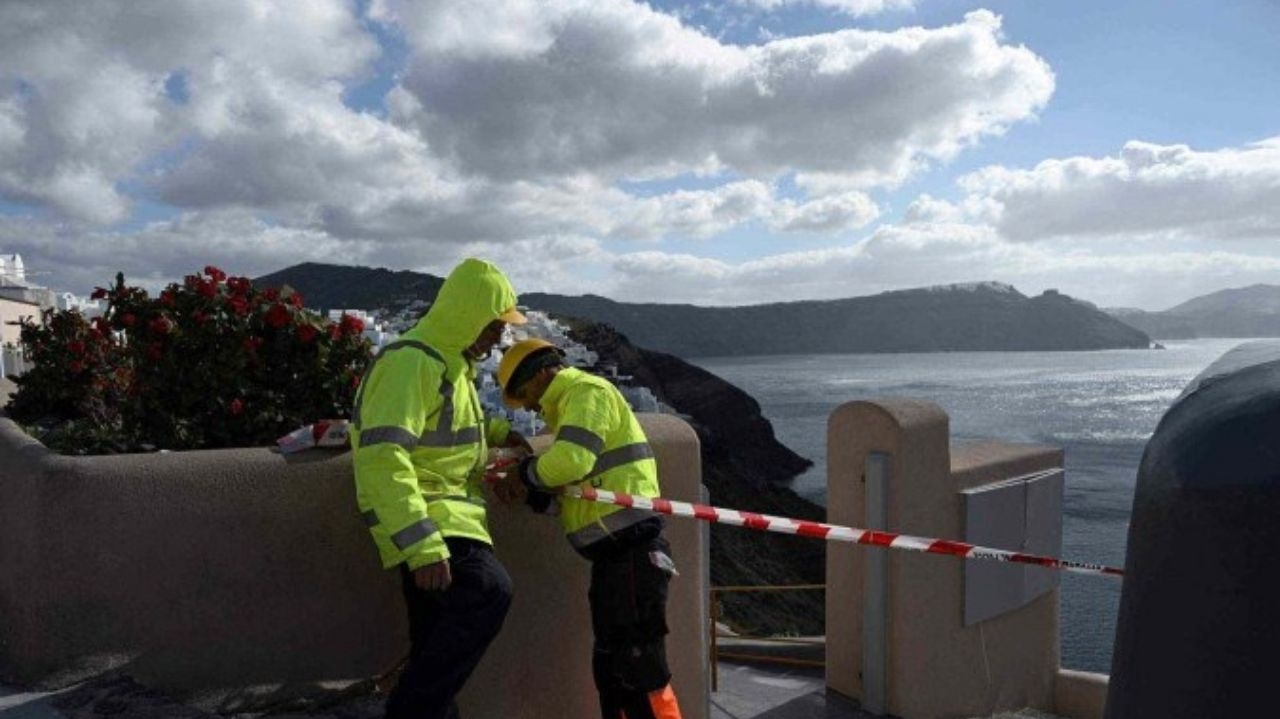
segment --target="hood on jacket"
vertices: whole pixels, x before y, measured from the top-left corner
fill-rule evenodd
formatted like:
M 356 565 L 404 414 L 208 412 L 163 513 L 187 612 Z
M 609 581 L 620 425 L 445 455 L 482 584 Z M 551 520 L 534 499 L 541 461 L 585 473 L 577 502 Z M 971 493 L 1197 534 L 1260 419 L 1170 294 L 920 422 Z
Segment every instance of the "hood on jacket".
M 486 325 L 499 318 L 513 324 L 523 323 L 524 317 L 516 310 L 517 296 L 506 276 L 493 263 L 473 258 L 466 258 L 449 274 L 428 312 L 407 335 L 418 337 L 441 352 L 459 352 L 474 343 Z

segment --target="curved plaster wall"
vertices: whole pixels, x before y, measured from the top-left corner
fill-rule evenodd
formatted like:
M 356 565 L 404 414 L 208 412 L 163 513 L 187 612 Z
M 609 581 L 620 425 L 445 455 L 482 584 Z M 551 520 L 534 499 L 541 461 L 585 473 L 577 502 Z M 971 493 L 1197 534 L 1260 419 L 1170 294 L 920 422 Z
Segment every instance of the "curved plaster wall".
M 408 647 L 397 575 L 382 570 L 356 509 L 349 454 L 321 449 L 286 457 L 265 448 L 90 457 L 58 456 L 0 416 L 0 677 L 28 684 L 59 685 L 108 668 L 120 668 L 149 685 L 231 709 L 251 698 L 287 694 L 325 682 L 372 676 L 394 665 Z M 503 507 L 492 508 L 490 521 L 498 554 L 513 576 L 517 594 L 506 626 L 462 696 L 462 707 L 472 716 L 535 717 L 590 717 L 598 714 L 590 668 L 590 631 L 586 600 L 587 563 L 570 550 L 554 520 Z M 706 717 L 706 529 L 690 521 L 672 519 L 667 532 L 682 573 L 671 586 L 669 654 L 686 717 Z M 702 498 L 698 438 L 683 420 L 647 414 L 640 419 L 656 449 L 665 494 L 694 502 Z M 518 686 L 557 686 L 542 697 L 516 691 Z

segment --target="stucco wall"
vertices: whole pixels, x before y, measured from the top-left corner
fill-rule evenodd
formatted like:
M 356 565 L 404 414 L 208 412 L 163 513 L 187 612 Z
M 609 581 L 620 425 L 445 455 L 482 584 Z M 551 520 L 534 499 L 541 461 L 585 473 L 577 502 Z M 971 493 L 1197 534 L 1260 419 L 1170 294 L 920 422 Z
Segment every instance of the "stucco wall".
M 1103 719 L 1109 683 L 1109 676 L 1104 674 L 1072 670 L 1060 669 L 1055 684 L 1055 714 L 1072 719 Z
M 0 417 L 0 675 L 13 681 L 54 683 L 106 666 L 121 666 L 146 684 L 183 694 L 216 695 L 226 708 L 252 693 L 286 692 L 318 681 L 370 676 L 392 665 L 406 650 L 403 610 L 396 574 L 383 571 L 355 507 L 348 453 L 317 450 L 289 459 L 264 448 L 82 458 L 55 455 Z M 535 717 L 591 717 L 597 713 L 590 669 L 590 629 L 585 597 L 587 565 L 569 549 L 554 520 L 496 507 L 490 520 L 499 555 L 513 576 L 517 595 L 507 625 L 463 695 L 463 707 L 470 716 Z M 673 632 L 668 648 L 686 716 L 706 717 L 705 613 L 707 544 L 705 529 L 686 521 L 672 521 L 668 533 L 682 573 L 673 583 L 669 612 Z M 648 415 L 641 418 L 657 453 L 665 494 L 678 499 L 699 500 L 701 470 L 696 436 L 684 422 L 668 416 Z M 555 691 L 516 692 L 519 687 L 555 687 Z
M 20 327 L 10 324 L 18 321 L 23 318 L 39 318 L 41 310 L 39 306 L 6 298 L 0 296 L 0 345 L 12 343 L 16 344 L 20 338 Z
M 834 543 L 828 550 L 827 683 L 834 690 L 856 698 L 863 696 L 863 605 L 866 553 L 888 551 L 887 690 L 887 712 L 909 719 L 988 715 L 994 711 L 1028 706 L 1048 710 L 1054 709 L 1054 684 L 1059 666 L 1057 589 L 1022 607 L 970 627 L 963 626 L 963 563 L 955 558 Z M 890 455 L 887 530 L 920 536 L 956 539 L 964 537 L 962 490 L 1040 470 L 1063 466 L 1060 449 L 989 442 L 951 447 L 947 414 L 932 403 L 907 400 L 879 400 L 847 403 L 833 411 L 828 424 L 828 519 L 835 524 L 866 527 L 864 467 L 868 453 L 881 452 Z

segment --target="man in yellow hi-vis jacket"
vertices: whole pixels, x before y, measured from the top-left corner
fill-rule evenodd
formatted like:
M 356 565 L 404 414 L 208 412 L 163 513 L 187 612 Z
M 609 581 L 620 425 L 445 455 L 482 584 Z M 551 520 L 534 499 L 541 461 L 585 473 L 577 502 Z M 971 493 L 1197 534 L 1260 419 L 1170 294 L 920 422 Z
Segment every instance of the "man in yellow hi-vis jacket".
M 671 685 L 665 650 L 667 589 L 675 570 L 668 543 L 662 537 L 663 519 L 651 511 L 594 503 L 557 494 L 560 487 L 586 481 L 594 486 L 644 497 L 659 496 L 657 464 L 647 439 L 628 403 L 616 387 L 604 379 L 563 365 L 561 351 L 544 341 L 535 339 L 519 342 L 504 354 L 497 375 L 507 405 L 539 411 L 556 438 L 545 454 L 524 460 L 515 472 L 495 477 L 494 492 L 507 501 L 523 499 L 536 511 L 557 510 L 570 544 L 592 564 L 589 596 L 594 637 L 593 672 L 604 719 L 679 719 L 680 711 Z
M 408 611 L 411 645 L 410 659 L 387 704 L 387 718 L 436 719 L 458 716 L 454 699 L 502 625 L 511 602 L 511 579 L 492 551 L 481 484 L 489 444 L 512 446 L 524 442 L 505 421 L 485 423 L 474 382 L 477 361 L 487 357 L 508 323 L 519 324 L 526 320 L 516 309 L 517 297 L 506 277 L 491 263 L 467 258 L 451 272 L 426 316 L 400 339 L 384 347 L 362 381 L 353 410 L 351 437 L 358 502 L 385 568 L 399 567 Z

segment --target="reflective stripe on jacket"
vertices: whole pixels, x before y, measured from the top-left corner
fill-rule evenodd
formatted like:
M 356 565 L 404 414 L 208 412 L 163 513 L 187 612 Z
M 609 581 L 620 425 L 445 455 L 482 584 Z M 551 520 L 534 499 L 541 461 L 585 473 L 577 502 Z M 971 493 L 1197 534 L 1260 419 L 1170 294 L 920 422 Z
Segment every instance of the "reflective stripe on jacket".
M 481 484 L 488 442 L 505 439 L 507 423 L 494 423 L 487 438 L 483 415 L 474 383 L 475 367 L 463 353 L 485 326 L 517 301 L 509 283 L 493 265 L 477 260 L 466 260 L 447 278 L 428 314 L 399 340 L 385 347 L 363 378 L 353 411 L 351 434 L 357 499 L 385 568 L 404 562 L 411 570 L 449 557 L 444 537 L 464 537 L 491 544 Z
M 540 400 L 542 416 L 556 437 L 550 448 L 533 462 L 529 475 L 536 485 L 548 489 L 585 481 L 596 487 L 646 497 L 659 496 L 657 465 L 653 451 L 633 412 L 619 390 L 606 380 L 572 367 L 559 370 Z M 580 550 L 614 532 L 656 515 L 651 511 L 600 504 L 572 498 L 558 498 L 563 527 L 572 545 Z

